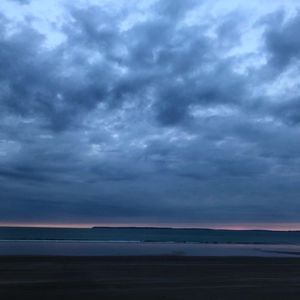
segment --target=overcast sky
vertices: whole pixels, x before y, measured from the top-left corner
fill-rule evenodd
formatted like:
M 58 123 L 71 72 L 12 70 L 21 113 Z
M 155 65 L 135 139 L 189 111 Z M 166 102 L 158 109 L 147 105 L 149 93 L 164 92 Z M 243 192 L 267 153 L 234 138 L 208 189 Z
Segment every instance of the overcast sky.
M 185 0 L 92 0 L 78 1 L 56 0 L 0 0 L 0 224 L 136 224 L 187 226 L 258 226 L 300 224 L 300 18 L 299 1 Z

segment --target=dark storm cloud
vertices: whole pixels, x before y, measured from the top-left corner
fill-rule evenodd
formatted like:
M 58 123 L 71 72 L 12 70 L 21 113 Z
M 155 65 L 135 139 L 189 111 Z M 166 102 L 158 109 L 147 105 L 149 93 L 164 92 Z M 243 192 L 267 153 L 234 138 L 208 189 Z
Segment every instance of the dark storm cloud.
M 299 123 L 297 87 L 293 88 L 293 96 L 285 92 L 270 94 L 272 80 L 295 66 L 299 56 L 296 33 L 299 15 L 286 19 L 283 13 L 265 17 L 259 26 L 263 30 L 261 47 L 267 63 L 253 67 L 247 65 L 249 55 L 239 55 L 237 49 L 243 44 L 245 16 L 235 11 L 218 18 L 197 17 L 196 22 L 189 23 L 189 14 L 204 10 L 205 1 L 164 1 L 156 2 L 131 24 L 131 10 L 117 12 L 97 6 L 79 7 L 72 6 L 66 10 L 60 32 L 64 38 L 61 43 L 49 46 L 47 37 L 25 20 L 11 31 L 13 22 L 2 16 L 0 20 L 0 195 L 0 217 L 3 221 L 75 222 L 213 222 L 300 221 L 295 212 L 300 209 L 297 199 L 300 195 L 297 183 L 300 173 L 299 145 L 297 138 L 300 132 Z M 277 76 L 265 76 L 271 72 Z
M 298 97 L 293 97 L 282 103 L 279 103 L 273 106 L 272 109 L 275 115 L 282 119 L 284 122 L 291 126 L 298 126 L 300 122 L 300 98 Z
M 299 61 L 300 53 L 300 42 L 298 38 L 298 31 L 300 24 L 300 17 L 299 12 L 293 17 L 287 20 L 285 20 L 283 11 L 281 11 L 268 18 L 268 28 L 265 34 L 266 46 L 269 52 L 270 56 L 270 62 L 276 69 L 283 70 L 291 64 L 295 64 Z
M 13 112 L 26 116 L 35 115 L 53 129 L 59 131 L 71 124 L 76 115 L 95 108 L 101 101 L 113 107 L 120 105 L 127 99 L 142 98 L 151 91 L 155 94 L 157 119 L 163 124 L 175 124 L 184 119 L 191 104 L 215 105 L 217 103 L 236 103 L 241 93 L 245 93 L 243 80 L 232 73 L 230 69 L 230 63 L 225 60 L 214 63 L 217 53 L 211 40 L 205 37 L 201 27 L 176 29 L 177 19 L 169 19 L 162 14 L 156 19 L 139 23 L 125 33 L 121 32 L 112 16 L 96 8 L 90 8 L 86 10 L 73 10 L 71 14 L 73 21 L 64 28 L 68 38 L 67 43 L 56 49 L 47 51 L 43 46 L 43 37 L 28 26 L 11 36 L 2 38 L 1 47 L 2 74 L 6 106 Z M 92 55 L 103 55 L 105 60 L 93 63 L 88 62 Z M 126 75 L 119 74 L 121 68 L 126 69 Z M 208 64 L 212 70 L 206 71 Z M 90 46 L 95 51 L 90 52 Z M 195 29 L 199 33 L 194 35 Z
M 297 37 L 297 31 L 300 24 L 300 14 L 298 9 L 293 16 L 288 17 L 284 11 L 281 10 L 265 18 L 264 22 L 266 29 L 264 34 L 266 51 L 267 63 L 266 67 L 264 71 L 271 75 L 268 80 L 274 81 L 276 78 L 282 78 L 290 72 L 294 72 L 284 80 L 288 82 L 293 82 L 299 71 L 300 47 L 299 39 Z M 267 111 L 277 119 L 285 123 L 289 126 L 298 126 L 300 118 L 299 113 L 299 91 L 295 88 L 290 90 L 283 95 L 278 96 L 274 95 L 271 99 L 267 99 Z
M 26 117 L 32 117 L 43 122 L 45 126 L 57 131 L 63 130 L 70 125 L 75 123 L 76 116 L 95 107 L 96 104 L 105 98 L 108 84 L 111 68 L 105 65 L 98 65 L 95 74 L 93 69 L 86 71 L 87 65 L 82 65 L 82 69 L 78 67 L 81 66 L 80 61 L 76 62 L 76 52 L 73 57 L 68 57 L 70 50 L 67 45 L 63 47 L 52 50 L 46 49 L 43 45 L 44 37 L 31 28 L 26 25 L 17 32 L 9 35 L 4 31 L 0 42 L 1 48 L 0 54 L 1 70 L 0 75 L 2 88 L 1 92 L 3 99 L 2 103 L 9 112 Z M 103 78 L 99 79 L 100 74 L 105 74 L 107 81 Z M 74 67 L 74 71 L 68 69 Z

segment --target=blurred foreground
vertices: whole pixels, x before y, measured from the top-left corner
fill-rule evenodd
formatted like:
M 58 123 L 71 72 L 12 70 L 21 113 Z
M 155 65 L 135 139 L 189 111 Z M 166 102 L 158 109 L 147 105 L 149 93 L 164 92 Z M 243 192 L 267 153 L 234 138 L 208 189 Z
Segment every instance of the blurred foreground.
M 174 256 L 156 257 L 42 257 L 8 257 L 2 256 L 0 260 L 0 291 L 1 299 L 106 299 L 194 299 L 300 299 L 300 259 L 294 258 L 218 257 L 178 257 Z

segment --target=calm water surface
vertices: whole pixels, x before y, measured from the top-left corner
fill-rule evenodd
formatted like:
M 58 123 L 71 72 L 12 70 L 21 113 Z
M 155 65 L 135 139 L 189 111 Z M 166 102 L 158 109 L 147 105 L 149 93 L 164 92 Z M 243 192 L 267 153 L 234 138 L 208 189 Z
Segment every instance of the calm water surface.
M 300 245 L 268 245 L 246 244 L 208 244 L 186 243 L 162 243 L 122 242 L 68 241 L 0 241 L 0 255 L 56 255 L 79 256 L 103 256 L 159 255 L 175 255 L 198 256 L 246 256 L 275 257 L 300 256 Z

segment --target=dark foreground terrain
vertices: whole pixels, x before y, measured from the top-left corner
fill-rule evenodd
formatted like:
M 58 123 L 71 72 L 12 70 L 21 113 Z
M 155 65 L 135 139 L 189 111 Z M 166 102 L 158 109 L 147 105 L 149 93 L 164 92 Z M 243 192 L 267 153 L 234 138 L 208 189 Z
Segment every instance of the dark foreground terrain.
M 83 257 L 0 257 L 0 299 L 80 299 L 84 300 L 89 299 L 152 299 L 254 299 L 300 299 L 300 259 L 294 258 L 235 258 L 225 257 L 221 258 L 197 257 Z

